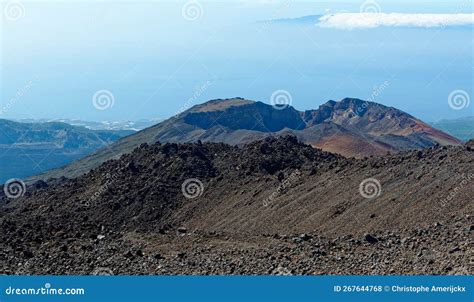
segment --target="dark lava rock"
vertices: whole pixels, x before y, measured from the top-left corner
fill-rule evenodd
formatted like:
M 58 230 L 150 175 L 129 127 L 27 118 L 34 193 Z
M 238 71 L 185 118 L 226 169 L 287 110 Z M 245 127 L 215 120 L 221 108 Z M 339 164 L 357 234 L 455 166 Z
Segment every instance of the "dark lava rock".
M 469 140 L 468 143 L 467 141 L 465 145 L 470 148 L 473 149 L 474 147 L 474 139 Z
M 45 181 L 41 180 L 39 180 L 33 183 L 33 185 L 34 189 L 38 190 L 40 189 L 44 189 L 48 187 L 48 185 Z
M 298 237 L 303 241 L 307 241 L 311 239 L 313 237 L 307 234 L 302 234 Z
M 133 253 L 131 251 L 127 251 L 124 255 L 124 257 L 129 258 L 133 258 Z
M 449 253 L 453 253 L 461 251 L 462 250 L 458 247 L 456 247 L 452 248 L 449 252 Z
M 378 239 L 373 236 L 370 234 L 365 234 L 364 237 L 365 240 L 371 244 L 374 244 L 378 242 Z
M 423 157 L 423 153 L 421 150 L 417 152 L 416 155 L 418 159 L 422 158 Z
M 187 231 L 188 230 L 184 227 L 179 227 L 177 230 L 177 232 L 181 234 L 185 234 Z
M 154 258 L 157 260 L 165 259 L 165 257 L 163 257 L 160 253 L 156 253 L 153 257 Z
M 25 250 L 24 252 L 23 250 L 23 256 L 27 259 L 33 258 L 34 256 L 33 252 L 29 250 Z

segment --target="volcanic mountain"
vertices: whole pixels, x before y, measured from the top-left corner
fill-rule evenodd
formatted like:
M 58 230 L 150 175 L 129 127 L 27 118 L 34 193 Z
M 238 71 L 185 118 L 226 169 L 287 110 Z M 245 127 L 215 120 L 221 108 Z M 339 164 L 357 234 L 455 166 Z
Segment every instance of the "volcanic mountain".
M 373 155 L 382 155 L 391 152 L 428 147 L 436 145 L 461 145 L 460 141 L 445 133 L 436 129 L 408 114 L 399 110 L 376 103 L 350 98 L 346 98 L 338 102 L 329 101 L 315 110 L 299 111 L 290 106 L 278 107 L 241 98 L 212 100 L 193 107 L 163 122 L 122 139 L 90 156 L 64 167 L 33 178 L 40 179 L 65 176 L 72 177 L 85 173 L 105 161 L 130 152 L 142 143 L 168 142 L 183 143 L 200 141 L 205 142 L 222 142 L 233 145 L 241 145 L 270 136 L 294 135 L 301 141 L 318 148 L 348 157 L 361 157 Z

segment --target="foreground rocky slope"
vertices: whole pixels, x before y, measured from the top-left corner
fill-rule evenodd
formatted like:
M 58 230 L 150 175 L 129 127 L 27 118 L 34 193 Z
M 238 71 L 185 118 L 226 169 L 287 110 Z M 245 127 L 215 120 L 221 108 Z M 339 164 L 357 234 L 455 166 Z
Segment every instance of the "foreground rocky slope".
M 102 273 L 127 274 L 351 274 L 468 274 L 473 228 L 472 211 L 474 151 L 468 146 L 432 148 L 373 158 L 349 159 L 313 148 L 299 142 L 293 136 L 250 143 L 242 148 L 217 143 L 169 144 L 142 145 L 131 153 L 107 162 L 83 176 L 73 180 L 57 180 L 55 184 L 37 183 L 28 189 L 24 196 L 13 200 L 4 198 L 0 214 L 0 259 L 3 273 L 54 273 L 77 274 Z

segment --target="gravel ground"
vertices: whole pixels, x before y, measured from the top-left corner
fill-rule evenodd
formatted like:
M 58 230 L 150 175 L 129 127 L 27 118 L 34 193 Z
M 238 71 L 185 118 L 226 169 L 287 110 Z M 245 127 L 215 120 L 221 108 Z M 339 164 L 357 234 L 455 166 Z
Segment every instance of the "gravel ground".
M 5 274 L 219 274 L 292 274 L 297 275 L 332 274 L 473 274 L 472 236 L 474 229 L 472 210 L 474 153 L 471 147 L 440 147 L 364 159 L 351 159 L 318 150 L 300 143 L 293 136 L 256 142 L 241 148 L 211 143 L 142 145 L 132 153 L 106 163 L 85 175 L 75 179 L 58 179 L 37 183 L 27 188 L 24 196 L 14 199 L 0 196 L 0 273 Z M 367 179 L 376 179 L 380 184 L 374 191 L 360 192 L 360 185 Z M 190 187 L 185 186 L 190 179 L 199 181 Z

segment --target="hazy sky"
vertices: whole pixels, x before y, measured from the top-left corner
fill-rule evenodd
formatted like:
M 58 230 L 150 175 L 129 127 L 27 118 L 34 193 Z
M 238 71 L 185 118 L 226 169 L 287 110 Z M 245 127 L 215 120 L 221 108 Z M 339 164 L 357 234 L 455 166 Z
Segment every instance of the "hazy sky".
M 77 118 L 85 120 L 134 120 L 142 118 L 165 118 L 192 105 L 212 99 L 238 96 L 269 103 L 273 91 L 286 90 L 291 96 L 292 105 L 300 110 L 313 109 L 330 99 L 338 100 L 347 96 L 368 99 L 399 108 L 428 121 L 474 115 L 473 72 L 473 34 L 472 15 L 460 15 L 473 13 L 472 1 L 429 1 L 266 1 L 259 1 L 51 1 L 2 2 L 1 41 L 1 96 L 0 118 Z M 310 15 L 332 15 L 325 24 L 320 23 L 319 17 L 298 19 L 285 22 L 262 22 L 284 18 L 297 18 Z M 375 19 L 360 19 L 358 15 L 348 13 L 380 12 Z M 454 99 L 458 105 L 449 104 Z

